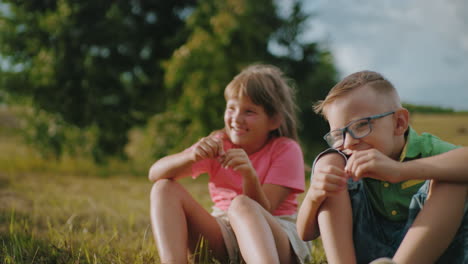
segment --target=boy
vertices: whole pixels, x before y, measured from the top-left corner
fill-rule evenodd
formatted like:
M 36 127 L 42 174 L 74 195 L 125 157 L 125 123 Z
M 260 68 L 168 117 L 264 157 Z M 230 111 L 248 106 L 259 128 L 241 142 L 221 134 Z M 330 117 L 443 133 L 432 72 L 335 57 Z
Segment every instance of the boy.
M 465 203 L 468 191 L 468 147 L 461 148 L 445 142 L 429 134 L 418 135 L 409 125 L 409 112 L 402 106 L 394 86 L 377 72 L 364 71 L 351 74 L 332 88 L 326 98 L 315 105 L 316 112 L 321 114 L 329 121 L 330 131 L 324 137 L 331 148 L 320 154 L 314 162 L 311 185 L 300 209 L 297 224 L 298 234 L 305 240 L 316 239 L 320 234 L 329 263 L 367 263 L 381 257 L 394 258 L 384 263 L 468 263 L 468 207 Z

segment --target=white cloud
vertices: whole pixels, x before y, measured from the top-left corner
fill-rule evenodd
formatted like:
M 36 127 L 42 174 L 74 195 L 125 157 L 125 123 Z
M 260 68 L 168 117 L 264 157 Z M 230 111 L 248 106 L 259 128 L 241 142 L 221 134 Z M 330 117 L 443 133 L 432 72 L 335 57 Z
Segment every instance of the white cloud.
M 403 101 L 421 104 L 428 104 L 454 108 L 460 110 L 468 110 L 468 4 L 461 0 L 452 0 L 440 1 L 436 0 L 380 1 L 365 0 L 357 1 L 343 0 L 329 1 L 323 0 L 307 7 L 317 14 L 311 21 L 311 32 L 308 36 L 317 40 L 326 40 L 336 59 L 336 64 L 343 76 L 362 69 L 368 69 L 380 72 L 393 82 L 399 91 Z M 319 32 L 313 30 L 319 24 Z

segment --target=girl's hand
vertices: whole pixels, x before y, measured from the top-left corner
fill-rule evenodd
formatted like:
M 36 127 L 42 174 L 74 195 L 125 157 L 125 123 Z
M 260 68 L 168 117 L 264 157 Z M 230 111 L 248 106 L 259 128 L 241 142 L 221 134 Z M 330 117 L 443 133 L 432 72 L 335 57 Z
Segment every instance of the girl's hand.
M 316 202 L 321 203 L 326 197 L 335 195 L 339 192 L 347 188 L 347 181 L 348 177 L 344 170 L 345 162 L 342 156 L 338 154 L 329 153 L 319 159 L 316 163 L 314 167 L 314 171 L 309 190 L 307 194 L 311 200 Z
M 375 149 L 369 149 L 367 150 L 359 151 L 355 151 L 348 160 L 348 162 L 345 168 L 346 173 L 350 175 L 354 180 L 358 180 L 367 177 L 390 182 L 394 183 L 399 182 L 403 179 L 400 178 L 400 169 L 401 163 L 390 158 L 379 151 Z
M 199 140 L 195 146 L 193 150 L 193 160 L 196 162 L 200 160 L 214 158 L 216 158 L 224 155 L 223 143 L 221 139 L 217 138 L 218 137 L 208 136 L 210 137 L 205 137 Z
M 221 156 L 220 161 L 222 167 L 225 168 L 229 168 L 237 172 L 238 172 L 243 176 L 250 175 L 254 173 L 255 173 L 255 169 L 253 167 L 247 154 L 243 149 L 237 148 L 232 148 L 234 149 L 229 149 L 225 154 L 224 156 Z

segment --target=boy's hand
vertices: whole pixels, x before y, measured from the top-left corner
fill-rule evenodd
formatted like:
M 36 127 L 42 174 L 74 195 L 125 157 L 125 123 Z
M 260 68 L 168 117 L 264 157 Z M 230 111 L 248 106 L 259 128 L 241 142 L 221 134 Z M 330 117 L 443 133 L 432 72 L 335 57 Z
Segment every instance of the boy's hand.
M 195 146 L 193 150 L 194 160 L 195 162 L 200 160 L 212 158 L 216 158 L 224 155 L 223 143 L 221 139 L 220 139 L 216 137 L 210 136 L 209 137 L 205 137 L 199 140 Z
M 370 149 L 366 150 L 360 151 L 355 151 L 348 160 L 347 164 L 345 168 L 346 173 L 350 175 L 355 181 L 366 177 L 386 181 L 393 183 L 399 182 L 403 179 L 400 179 L 400 169 L 401 163 L 390 158 L 379 151 L 375 149 Z
M 346 189 L 347 185 L 347 176 L 344 170 L 345 162 L 342 156 L 338 154 L 330 153 L 321 157 L 316 163 L 314 167 L 313 175 L 310 186 L 307 196 L 314 201 L 321 203 L 326 197 L 335 195 L 342 190 Z

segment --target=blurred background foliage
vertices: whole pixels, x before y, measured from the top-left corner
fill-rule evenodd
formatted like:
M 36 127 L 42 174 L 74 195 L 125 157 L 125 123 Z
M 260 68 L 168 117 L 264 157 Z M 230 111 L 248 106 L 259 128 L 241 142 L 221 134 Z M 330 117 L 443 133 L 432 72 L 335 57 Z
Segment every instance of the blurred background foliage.
M 320 139 L 327 129 L 326 122 L 312 112 L 311 106 L 315 101 L 323 98 L 336 81 L 337 74 L 331 53 L 319 43 L 305 42 L 301 37 L 309 14 L 302 13 L 301 0 L 284 2 L 268 0 L 143 1 L 139 0 L 95 1 L 50 0 L 44 1 L 18 1 L 3 0 L 0 5 L 0 104 L 9 108 L 20 120 L 19 125 L 25 140 L 35 146 L 47 158 L 59 159 L 63 156 L 88 156 L 99 163 L 105 163 L 110 157 L 134 161 L 147 169 L 148 163 L 163 156 L 186 148 L 198 139 L 223 126 L 224 97 L 223 91 L 228 82 L 243 68 L 253 63 L 269 63 L 281 67 L 297 90 L 297 100 L 300 110 L 300 139 L 308 162 L 324 146 Z

